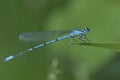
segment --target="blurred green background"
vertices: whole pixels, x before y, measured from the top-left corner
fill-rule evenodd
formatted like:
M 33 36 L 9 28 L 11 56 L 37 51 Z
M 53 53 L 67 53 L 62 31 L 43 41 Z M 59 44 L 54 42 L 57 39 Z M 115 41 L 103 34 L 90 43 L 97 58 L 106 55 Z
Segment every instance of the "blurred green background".
M 36 45 L 40 43 L 24 43 L 18 40 L 18 37 L 21 32 L 51 30 L 72 29 L 76 27 L 81 28 L 88 26 L 89 26 L 90 30 L 91 30 L 89 34 L 87 35 L 90 40 L 94 42 L 119 42 L 120 40 L 119 33 L 120 35 L 120 1 L 118 0 L 1 0 L 0 3 L 0 59 L 1 61 L 6 57 L 12 54 L 14 54 Z M 23 56 L 17 58 L 6 63 L 0 63 L 0 80 L 120 80 L 120 57 L 119 52 L 114 50 L 95 47 L 75 45 L 70 45 L 70 39 L 65 39 L 67 40 L 60 41 L 50 45 L 43 47 Z

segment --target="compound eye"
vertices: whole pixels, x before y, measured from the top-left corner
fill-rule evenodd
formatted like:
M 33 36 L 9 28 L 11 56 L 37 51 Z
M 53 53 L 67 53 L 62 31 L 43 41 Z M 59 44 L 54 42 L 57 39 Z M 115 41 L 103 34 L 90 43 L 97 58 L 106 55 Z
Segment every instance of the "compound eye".
M 87 26 L 85 29 L 86 31 L 90 31 L 90 30 Z

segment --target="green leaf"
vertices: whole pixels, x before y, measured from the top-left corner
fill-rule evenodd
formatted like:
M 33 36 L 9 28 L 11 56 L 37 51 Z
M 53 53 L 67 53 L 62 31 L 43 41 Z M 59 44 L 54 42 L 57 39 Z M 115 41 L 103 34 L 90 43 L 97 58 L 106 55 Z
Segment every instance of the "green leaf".
M 111 49 L 118 50 L 120 51 L 120 42 L 94 42 L 82 43 L 75 42 L 71 44 L 80 45 L 84 45 L 98 47 Z

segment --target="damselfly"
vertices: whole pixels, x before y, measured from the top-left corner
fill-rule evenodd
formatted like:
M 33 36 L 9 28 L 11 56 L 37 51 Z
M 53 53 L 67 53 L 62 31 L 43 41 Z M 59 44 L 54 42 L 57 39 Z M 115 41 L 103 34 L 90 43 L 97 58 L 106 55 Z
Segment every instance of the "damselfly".
M 87 27 L 83 29 L 76 28 L 70 31 L 53 31 L 43 32 L 45 31 L 41 32 L 25 32 L 20 34 L 19 39 L 25 41 L 37 41 L 41 40 L 39 41 L 44 40 L 47 38 L 50 38 L 54 36 L 60 35 L 61 34 L 65 33 L 67 34 L 63 36 L 52 40 L 46 42 L 38 45 L 34 47 L 28 49 L 24 51 L 22 51 L 14 55 L 9 56 L 4 59 L 4 62 L 7 62 L 17 57 L 32 51 L 39 48 L 55 42 L 68 38 L 74 38 L 72 39 L 78 38 L 82 41 L 86 42 L 83 40 L 83 38 L 87 40 L 88 42 L 87 36 L 86 38 L 86 34 L 90 31 L 88 27 Z

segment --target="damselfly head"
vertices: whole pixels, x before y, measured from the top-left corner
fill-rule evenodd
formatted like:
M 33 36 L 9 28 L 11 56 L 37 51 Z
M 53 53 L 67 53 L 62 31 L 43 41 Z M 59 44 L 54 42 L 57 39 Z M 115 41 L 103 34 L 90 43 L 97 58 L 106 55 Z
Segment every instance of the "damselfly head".
M 84 32 L 89 32 L 90 30 L 87 26 L 85 29 L 84 27 Z
M 87 27 L 81 30 L 81 32 L 83 32 L 85 34 L 89 32 L 91 30 Z

